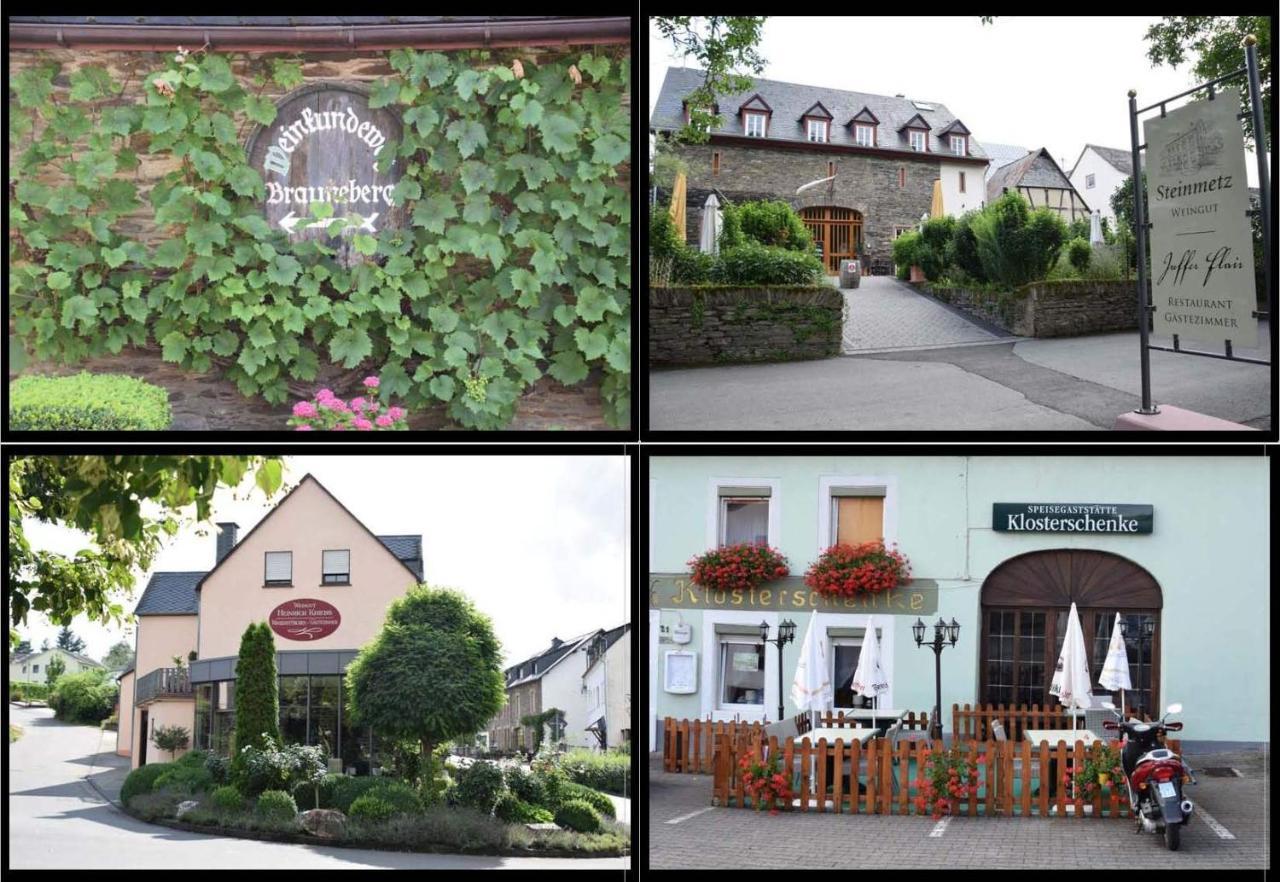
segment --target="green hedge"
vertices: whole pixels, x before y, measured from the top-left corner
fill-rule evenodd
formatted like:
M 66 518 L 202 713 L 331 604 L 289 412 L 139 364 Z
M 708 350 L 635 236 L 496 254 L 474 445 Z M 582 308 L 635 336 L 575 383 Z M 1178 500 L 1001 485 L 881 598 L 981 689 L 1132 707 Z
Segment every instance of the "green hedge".
M 631 759 L 628 755 L 613 753 L 603 753 L 582 749 L 567 752 L 560 761 L 560 767 L 571 781 L 595 790 L 619 794 L 623 793 L 625 783 L 630 773 Z
M 601 815 L 611 818 L 616 817 L 616 809 L 611 799 L 603 793 L 573 782 L 567 782 L 562 789 L 561 796 L 563 800 L 581 800 L 593 806 Z
M 117 683 L 106 679 L 106 671 L 92 670 L 75 674 L 65 675 L 59 678 L 49 698 L 49 705 L 54 711 L 57 718 L 65 721 L 97 725 L 109 716 L 113 710 L 118 692 Z
M 9 387 L 9 416 L 11 429 L 17 431 L 82 430 L 163 430 L 169 427 L 171 414 L 166 390 L 132 377 L 121 375 L 82 373 L 64 377 L 29 376 L 14 380 Z
M 151 793 L 156 780 L 170 770 L 176 768 L 176 763 L 152 763 L 140 767 L 130 772 L 126 778 L 121 790 L 121 802 L 128 806 L 131 799 L 135 796 Z
M 244 797 L 233 784 L 216 788 L 212 794 L 212 801 L 215 807 L 222 810 L 233 811 L 241 809 L 244 804 Z
M 713 281 L 723 284 L 761 285 L 782 284 L 812 284 L 820 281 L 824 271 L 822 262 L 810 252 L 789 250 L 783 247 L 767 246 L 748 241 L 740 246 L 722 251 L 716 260 L 711 275 Z
M 554 815 L 549 809 L 523 801 L 511 792 L 506 792 L 498 800 L 494 809 L 494 816 L 501 820 L 513 823 L 551 823 L 554 819 Z
M 559 807 L 554 815 L 555 823 L 564 828 L 587 833 L 595 833 L 603 829 L 603 821 L 599 814 L 591 804 L 581 800 L 570 800 Z
M 379 821 L 385 821 L 397 813 L 393 806 L 376 795 L 369 793 L 360 797 L 353 802 L 350 808 L 349 814 L 351 818 L 356 819 Z

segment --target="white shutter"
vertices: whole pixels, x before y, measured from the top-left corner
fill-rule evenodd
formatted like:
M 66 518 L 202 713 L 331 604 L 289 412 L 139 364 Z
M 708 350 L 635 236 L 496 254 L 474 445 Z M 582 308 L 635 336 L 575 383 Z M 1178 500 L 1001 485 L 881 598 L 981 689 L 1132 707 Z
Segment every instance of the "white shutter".
M 350 550 L 327 550 L 322 552 L 323 575 L 327 576 L 332 575 L 349 575 L 350 571 L 349 560 Z
M 292 552 L 266 552 L 266 582 L 290 582 L 292 573 Z

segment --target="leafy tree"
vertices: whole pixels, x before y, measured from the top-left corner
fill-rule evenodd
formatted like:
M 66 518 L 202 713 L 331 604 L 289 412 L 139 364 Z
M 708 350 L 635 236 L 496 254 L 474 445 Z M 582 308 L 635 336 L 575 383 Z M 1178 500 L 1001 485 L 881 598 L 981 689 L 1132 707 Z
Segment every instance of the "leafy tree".
M 85 647 L 84 641 L 73 633 L 70 629 L 68 625 L 64 625 L 58 633 L 56 643 L 57 647 L 69 652 L 76 653 L 82 653 Z
M 156 726 L 152 738 L 153 743 L 160 749 L 170 752 L 172 761 L 177 749 L 186 749 L 190 742 L 190 735 L 187 729 L 177 725 L 171 726 Z
M 97 725 L 110 715 L 118 697 L 118 684 L 109 679 L 104 671 L 94 669 L 60 677 L 55 687 L 50 690 L 49 705 L 59 720 Z
M 129 642 L 122 640 L 112 646 L 104 657 L 102 663 L 109 670 L 125 669 L 134 663 L 134 654 L 132 646 Z
M 279 729 L 279 702 L 276 651 L 273 635 L 267 622 L 250 623 L 243 633 L 237 662 L 235 695 L 236 723 L 233 746 L 232 775 L 237 778 L 243 778 L 245 770 L 244 748 L 251 746 L 260 750 L 272 749 L 273 745 L 281 740 Z
M 182 510 L 194 503 L 197 522 L 208 518 L 213 494 L 220 486 L 237 487 L 246 475 L 253 473 L 257 486 L 270 498 L 282 485 L 282 462 L 279 458 L 258 456 L 80 455 L 72 456 L 18 456 L 9 461 L 8 556 L 7 569 L 12 645 L 18 641 L 15 627 L 26 623 L 30 609 L 40 612 L 59 625 L 68 625 L 76 615 L 85 614 L 91 621 L 120 623 L 126 613 L 119 601 L 134 585 L 134 572 L 148 570 L 164 538 L 179 532 Z M 75 528 L 88 534 L 96 546 L 68 555 L 31 548 L 22 528 L 24 518 Z M 143 514 L 143 503 L 160 506 L 158 515 Z
M 1129 175 L 1111 196 L 1110 203 L 1116 218 L 1118 236 L 1126 254 L 1126 265 L 1136 269 L 1136 234 L 1134 208 L 1133 176 Z M 1142 173 L 1143 207 L 1145 217 L 1149 219 L 1149 208 L 1146 173 L 1144 169 Z
M 552 707 L 539 714 L 532 714 L 521 717 L 520 721 L 522 725 L 532 727 L 534 734 L 532 750 L 536 753 L 540 749 L 544 736 L 544 729 L 549 725 L 551 726 L 553 742 L 558 741 L 561 736 L 564 722 L 562 710 Z
M 14 655 L 18 655 L 31 653 L 32 649 L 30 641 L 27 639 L 20 639 L 14 651 Z
M 976 240 L 978 254 L 988 278 L 1010 287 L 1016 287 L 1044 277 L 1057 260 L 1066 239 L 1066 224 L 1049 209 L 1042 208 L 1031 211 L 1021 196 L 1015 193 L 1007 193 L 976 214 L 970 224 Z
M 692 144 L 705 143 L 709 137 L 710 129 L 719 124 L 719 116 L 714 112 L 717 96 L 741 92 L 750 88 L 752 78 L 735 72 L 742 65 L 755 74 L 763 72 L 766 61 L 755 50 L 762 34 L 764 16 L 712 16 L 704 17 L 677 16 L 652 18 L 662 36 L 671 40 L 676 49 L 693 56 L 705 73 L 703 84 L 686 96 L 689 110 L 689 122 L 675 136 L 677 140 Z
M 1272 60 L 1270 41 L 1271 18 L 1267 16 L 1165 16 L 1161 23 L 1153 25 L 1147 30 L 1148 57 L 1154 65 L 1182 66 L 1186 61 L 1188 54 L 1194 54 L 1198 59 L 1190 71 L 1198 81 L 1207 81 L 1227 74 L 1244 66 L 1245 58 L 1243 38 L 1251 33 L 1259 39 L 1256 47 L 1267 146 L 1270 150 L 1272 123 Z M 1241 78 L 1228 84 L 1238 92 L 1241 112 L 1244 116 L 1246 143 L 1253 144 L 1252 109 L 1248 103 L 1248 78 Z
M 499 645 L 490 621 L 461 592 L 419 585 L 390 605 L 383 629 L 359 654 L 348 667 L 348 707 L 353 725 L 368 726 L 388 738 L 417 738 L 422 744 L 422 756 L 429 756 L 437 743 L 481 729 L 502 707 L 505 696 Z
M 60 656 L 54 656 L 46 667 L 46 683 L 52 688 L 60 676 L 65 672 L 66 668 L 65 664 Z

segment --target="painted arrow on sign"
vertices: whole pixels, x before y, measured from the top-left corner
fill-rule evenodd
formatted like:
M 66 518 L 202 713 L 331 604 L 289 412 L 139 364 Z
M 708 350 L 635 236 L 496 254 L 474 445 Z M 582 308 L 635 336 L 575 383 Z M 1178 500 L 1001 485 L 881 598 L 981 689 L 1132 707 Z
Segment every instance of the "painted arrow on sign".
M 312 227 L 325 226 L 340 218 L 321 219 L 304 223 L 290 211 L 284 217 L 280 219 L 279 224 L 285 231 L 291 235 L 295 233 L 295 229 L 304 229 Z M 361 223 L 353 228 L 370 232 L 377 232 L 373 222 L 380 214 L 374 213 L 368 217 L 355 213 L 346 217 L 351 218 L 359 218 Z

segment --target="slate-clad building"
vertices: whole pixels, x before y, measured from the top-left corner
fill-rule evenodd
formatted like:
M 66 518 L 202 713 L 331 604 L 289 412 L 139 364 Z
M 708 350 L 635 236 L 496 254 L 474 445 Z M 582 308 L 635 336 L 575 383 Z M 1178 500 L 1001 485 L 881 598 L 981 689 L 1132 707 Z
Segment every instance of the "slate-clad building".
M 902 231 L 914 228 L 930 210 L 935 180 L 941 180 L 944 213 L 956 215 L 985 205 L 984 174 L 989 158 L 964 122 L 942 103 L 758 79 L 742 94 L 720 96 L 718 107 L 721 122 L 704 145 L 673 145 L 673 152 L 688 164 L 687 241 L 697 242 L 705 200 L 713 191 L 733 201 L 780 198 L 797 208 L 823 249 L 829 272 L 837 272 L 840 259 L 863 255 L 870 267 L 889 271 L 892 240 Z M 689 119 L 685 97 L 703 82 L 703 71 L 673 68 L 668 70 L 650 122 L 651 133 L 668 133 L 680 129 Z M 798 187 L 830 176 L 832 180 L 797 194 Z
M 988 202 L 994 201 L 1006 192 L 1016 192 L 1024 198 L 1032 209 L 1045 207 L 1053 211 L 1066 223 L 1089 217 L 1090 207 L 1074 187 L 1068 176 L 1053 159 L 1047 148 L 1040 148 L 1002 166 L 989 176 L 986 186 Z

